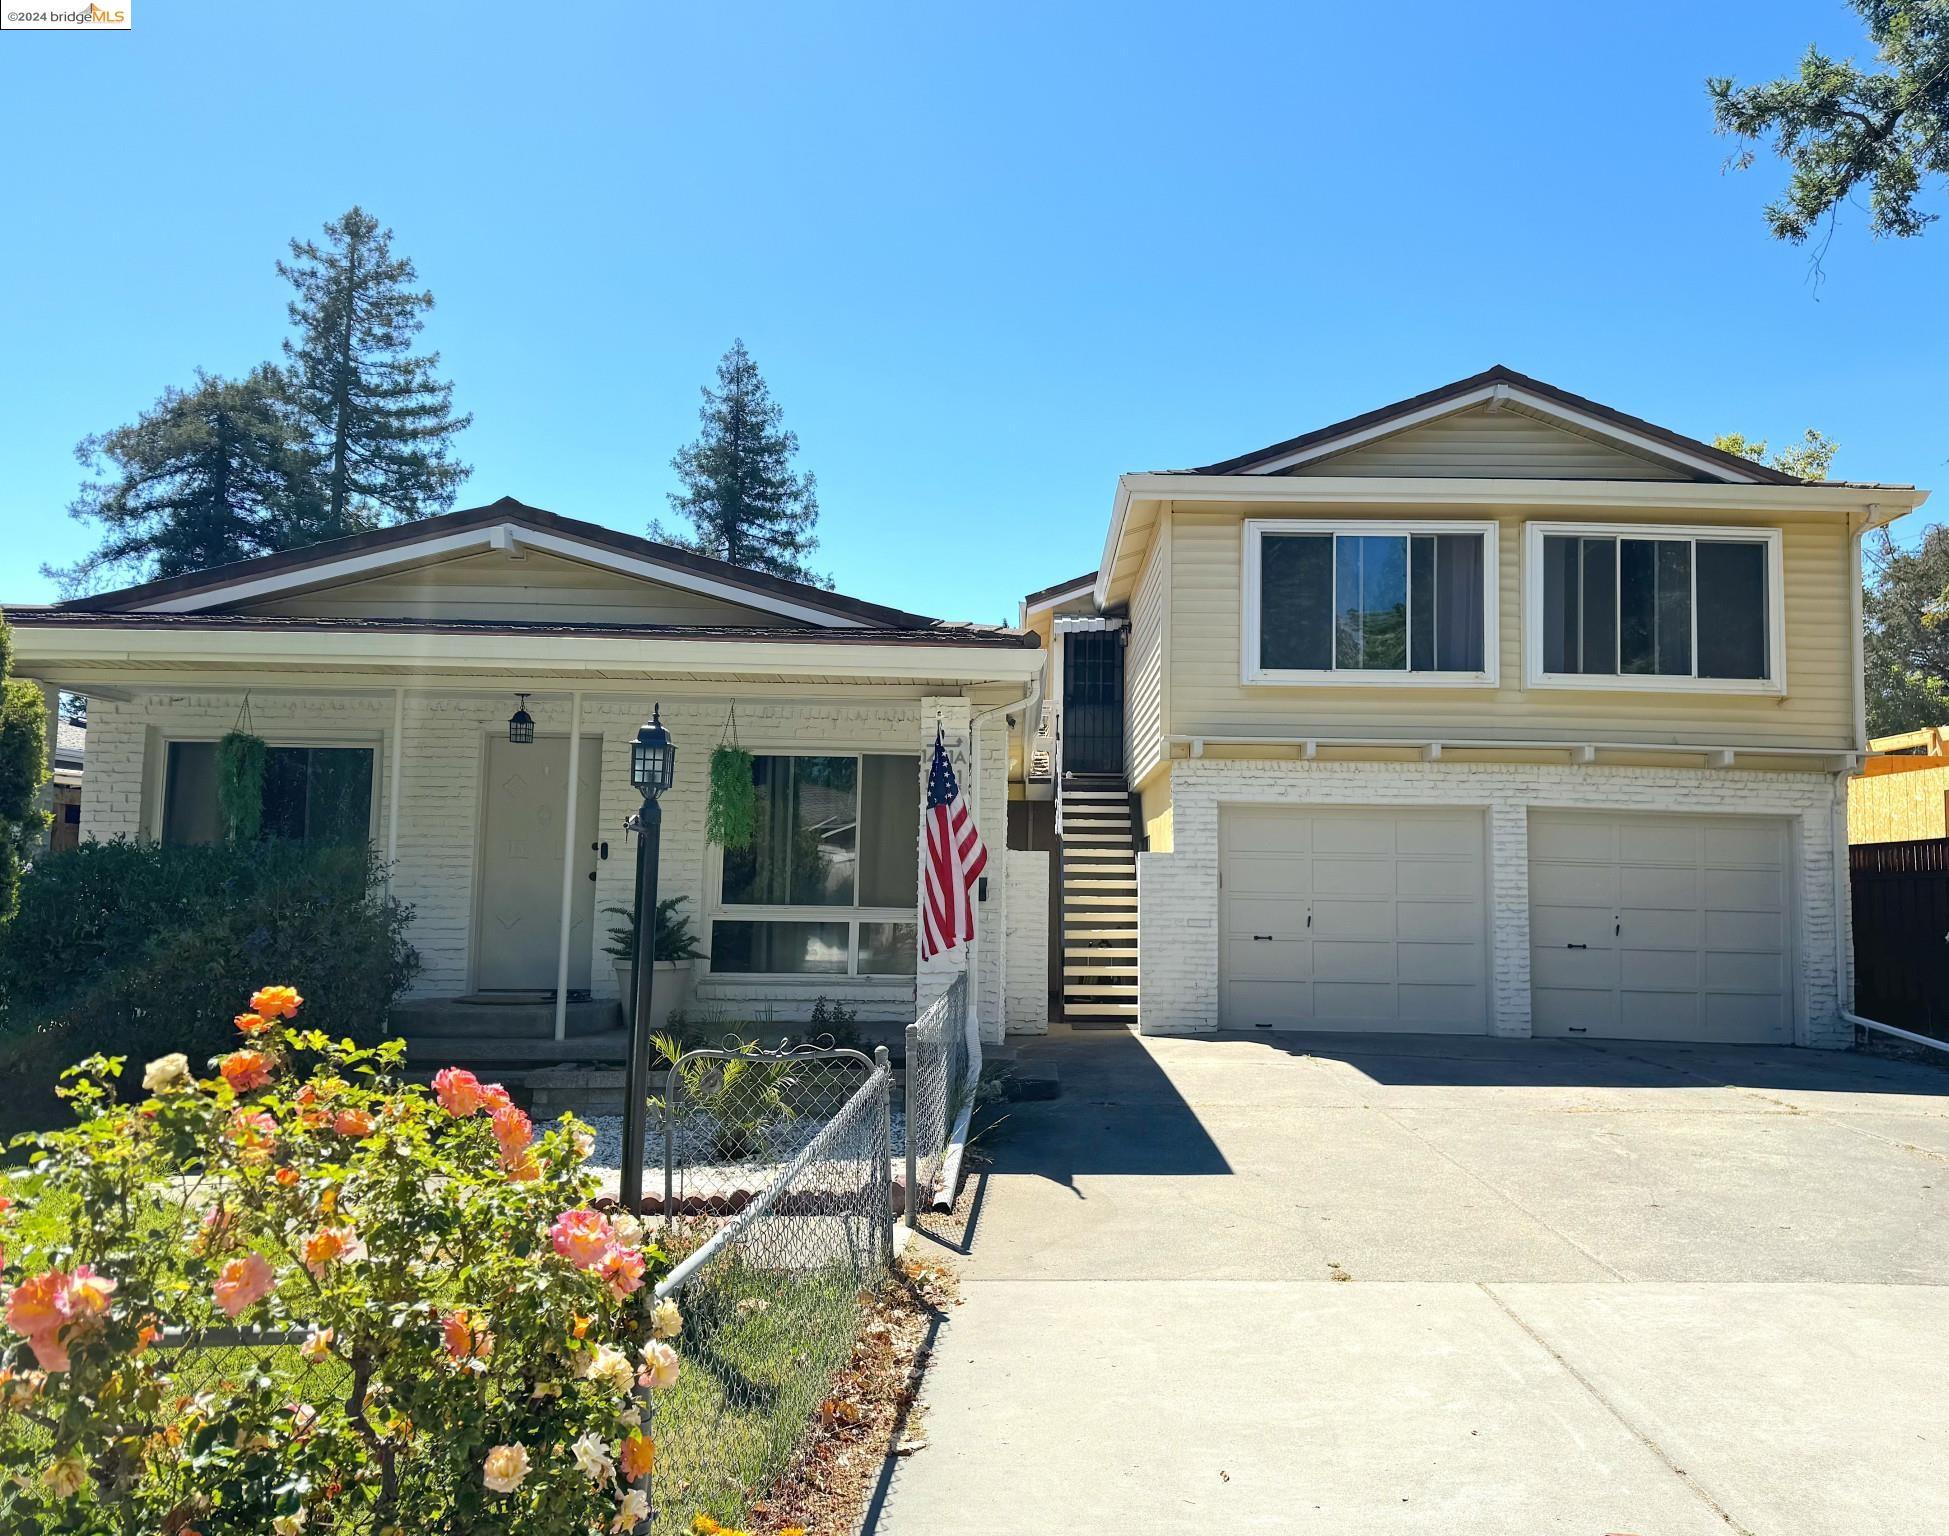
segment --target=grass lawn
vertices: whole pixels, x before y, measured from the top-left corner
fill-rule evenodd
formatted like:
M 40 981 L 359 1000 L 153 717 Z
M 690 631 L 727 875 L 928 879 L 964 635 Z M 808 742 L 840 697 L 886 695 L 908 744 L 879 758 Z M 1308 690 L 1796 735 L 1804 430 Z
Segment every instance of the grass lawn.
M 834 1376 L 850 1359 L 861 1318 L 859 1286 L 850 1263 L 789 1272 L 757 1268 L 728 1255 L 678 1295 L 686 1320 L 679 1344 L 685 1365 L 676 1386 L 656 1399 L 653 1435 L 659 1449 L 654 1484 L 654 1536 L 686 1532 L 699 1511 L 732 1526 L 742 1523 L 749 1506 L 790 1466 L 793 1453 L 819 1415 Z

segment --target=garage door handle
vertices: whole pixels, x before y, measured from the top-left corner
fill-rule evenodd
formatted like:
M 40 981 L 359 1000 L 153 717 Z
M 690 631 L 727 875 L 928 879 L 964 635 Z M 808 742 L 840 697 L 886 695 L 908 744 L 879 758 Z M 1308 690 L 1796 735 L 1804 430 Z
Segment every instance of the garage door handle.
M 1565 948 L 1572 949 L 1587 949 L 1587 943 L 1568 943 Z
M 1270 934 L 1254 934 L 1252 937 L 1254 941 L 1271 941 L 1274 936 Z

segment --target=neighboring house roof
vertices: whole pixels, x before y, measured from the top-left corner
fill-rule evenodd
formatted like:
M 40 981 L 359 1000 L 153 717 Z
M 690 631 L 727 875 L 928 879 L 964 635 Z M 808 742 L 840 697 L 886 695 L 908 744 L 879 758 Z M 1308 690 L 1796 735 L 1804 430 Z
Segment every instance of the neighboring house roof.
M 1025 595 L 1022 601 L 1024 611 L 1033 610 L 1051 601 L 1063 598 L 1080 591 L 1087 591 L 1095 581 L 1097 571 L 1093 569 L 1079 575 Z
M 931 617 L 838 594 L 812 585 L 757 572 L 669 545 L 526 505 L 509 496 L 485 505 L 73 600 L 60 607 L 79 612 L 200 611 L 333 580 L 342 572 L 365 571 L 408 563 L 418 557 L 465 547 L 469 535 L 481 535 L 476 545 L 504 533 L 512 542 L 521 531 L 532 535 L 535 544 L 592 563 L 703 587 L 740 602 L 811 623 L 922 631 L 941 623 Z
M 75 724 L 63 717 L 57 721 L 55 752 L 56 767 L 79 769 L 85 760 L 86 728 Z
M 780 644 L 810 643 L 843 645 L 978 646 L 1033 650 L 1040 643 L 1034 634 L 1003 627 L 928 620 L 928 627 L 893 630 L 859 627 L 693 626 L 652 624 L 450 619 L 422 619 L 266 615 L 223 613 L 96 612 L 67 606 L 20 605 L 7 608 L 9 623 L 32 629 L 91 629 L 114 628 L 187 631 L 303 631 L 420 634 L 468 634 L 724 640 Z
M 1740 483 L 1803 484 L 1799 478 L 1530 377 L 1500 364 L 1476 374 L 1254 451 L 1198 467 L 1161 473 L 1206 475 L 1277 474 L 1397 430 L 1499 398 L 1516 401 L 1529 410 L 1599 436 L 1615 433 L 1642 452 L 1663 453 L 1699 478 Z

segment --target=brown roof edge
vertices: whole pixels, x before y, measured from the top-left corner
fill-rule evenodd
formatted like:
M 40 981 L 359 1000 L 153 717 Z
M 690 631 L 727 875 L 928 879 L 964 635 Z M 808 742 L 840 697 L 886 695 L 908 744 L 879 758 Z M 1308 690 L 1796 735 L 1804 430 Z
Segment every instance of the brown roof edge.
M 430 620 L 254 615 L 227 613 L 163 613 L 84 610 L 72 604 L 0 606 L 10 625 L 24 629 L 120 628 L 198 631 L 288 631 L 422 634 L 478 634 L 835 644 L 842 645 L 946 646 L 1039 649 L 1040 639 L 1032 632 L 994 626 L 942 623 L 921 629 L 789 627 L 777 626 L 702 626 L 449 619 Z
M 84 611 L 113 611 L 128 605 L 218 588 L 233 582 L 304 569 L 363 552 L 406 546 L 422 539 L 512 520 L 586 542 L 595 546 L 693 571 L 761 595 L 777 596 L 871 624 L 900 629 L 922 629 L 940 622 L 932 617 L 838 594 L 812 585 L 749 570 L 730 563 L 600 525 L 550 512 L 505 496 L 495 502 L 77 599 L 60 606 Z
M 1497 364 L 1482 372 L 1252 452 L 1188 470 L 1166 471 L 1170 473 L 1220 475 L 1240 472 L 1260 461 L 1288 454 L 1438 404 L 1488 384 L 1507 383 L 1694 455 L 1721 463 L 1728 468 L 1769 483 L 1795 485 L 1808 483 L 1799 478 L 1708 444 Z
M 1098 574 L 1097 569 L 1093 569 L 1069 579 L 1026 594 L 1021 601 L 1031 606 L 1041 600 L 1085 584 L 1093 584 Z

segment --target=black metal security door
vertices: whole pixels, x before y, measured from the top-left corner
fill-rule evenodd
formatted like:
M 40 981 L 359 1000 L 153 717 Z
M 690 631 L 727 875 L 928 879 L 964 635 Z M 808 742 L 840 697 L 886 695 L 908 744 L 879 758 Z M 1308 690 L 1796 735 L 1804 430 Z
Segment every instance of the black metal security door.
M 1062 763 L 1065 774 L 1120 774 L 1124 771 L 1122 631 L 1117 629 L 1071 631 L 1065 635 Z

